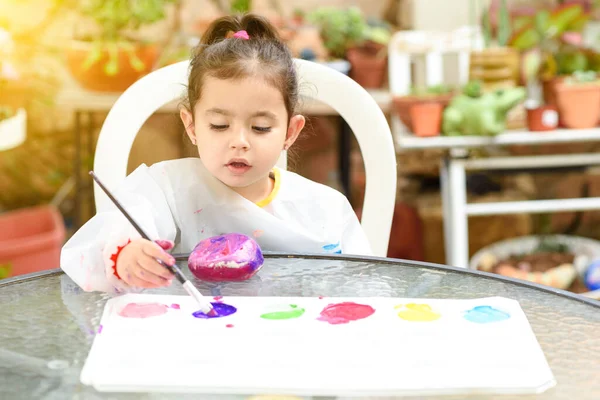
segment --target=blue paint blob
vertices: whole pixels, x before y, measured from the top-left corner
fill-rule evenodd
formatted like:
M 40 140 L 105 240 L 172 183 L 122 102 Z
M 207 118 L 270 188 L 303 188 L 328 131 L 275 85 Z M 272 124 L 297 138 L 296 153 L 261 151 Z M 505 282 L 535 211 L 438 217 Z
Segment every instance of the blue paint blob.
M 464 318 L 471 322 L 478 323 L 484 323 L 497 322 L 509 319 L 510 318 L 510 314 L 506 312 L 496 309 L 490 306 L 476 306 L 471 310 L 467 311 L 464 316 Z
M 329 244 L 322 247 L 326 252 L 328 252 L 336 254 L 341 254 L 340 244 L 339 242 L 334 244 Z
M 224 317 L 234 314 L 237 310 L 235 307 L 224 303 L 216 302 L 212 302 L 213 309 L 217 313 L 214 315 L 208 315 L 201 311 L 200 310 L 193 313 L 192 314 L 195 318 L 208 319 Z

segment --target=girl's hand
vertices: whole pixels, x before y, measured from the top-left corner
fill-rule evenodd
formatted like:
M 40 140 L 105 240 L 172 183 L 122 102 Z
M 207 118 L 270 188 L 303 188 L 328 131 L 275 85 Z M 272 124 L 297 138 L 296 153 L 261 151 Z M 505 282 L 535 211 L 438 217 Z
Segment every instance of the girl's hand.
M 131 286 L 145 288 L 156 288 L 170 285 L 174 276 L 169 270 L 158 263 L 156 259 L 159 259 L 168 265 L 174 265 L 176 260 L 162 249 L 173 246 L 166 246 L 171 242 L 160 241 L 160 245 L 154 242 L 144 239 L 137 239 L 132 241 L 122 249 L 118 256 L 116 268 L 119 276 L 124 282 Z

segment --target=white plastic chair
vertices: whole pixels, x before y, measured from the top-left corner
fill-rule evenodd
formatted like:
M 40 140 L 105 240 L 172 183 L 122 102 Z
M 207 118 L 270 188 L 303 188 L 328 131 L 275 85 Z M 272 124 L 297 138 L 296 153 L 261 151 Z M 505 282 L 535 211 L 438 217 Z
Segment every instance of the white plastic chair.
M 396 192 L 396 160 L 393 142 L 389 126 L 383 113 L 369 93 L 347 76 L 323 65 L 296 59 L 295 63 L 302 88 L 308 87 L 311 93 L 300 93 L 303 98 L 313 98 L 331 107 L 341 115 L 355 134 L 365 162 L 366 176 L 366 189 L 361 223 L 375 255 L 386 256 L 391 228 Z M 157 70 L 138 80 L 121 95 L 109 112 L 100 132 L 95 153 L 94 170 L 107 187 L 112 189 L 125 179 L 129 154 L 136 135 L 146 120 L 159 108 L 181 97 L 187 84 L 189 61 L 183 61 Z M 97 212 L 107 209 L 111 202 L 98 186 L 93 185 Z M 277 163 L 280 168 L 286 169 L 286 155 L 284 152 Z

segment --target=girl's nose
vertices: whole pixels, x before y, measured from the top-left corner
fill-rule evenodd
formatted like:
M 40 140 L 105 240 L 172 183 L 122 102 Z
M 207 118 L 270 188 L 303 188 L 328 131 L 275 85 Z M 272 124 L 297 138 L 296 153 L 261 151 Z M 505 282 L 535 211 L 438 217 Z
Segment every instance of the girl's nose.
M 240 129 L 234 136 L 231 142 L 231 148 L 236 149 L 242 149 L 246 150 L 249 149 L 250 145 L 248 138 L 248 135 L 245 129 Z

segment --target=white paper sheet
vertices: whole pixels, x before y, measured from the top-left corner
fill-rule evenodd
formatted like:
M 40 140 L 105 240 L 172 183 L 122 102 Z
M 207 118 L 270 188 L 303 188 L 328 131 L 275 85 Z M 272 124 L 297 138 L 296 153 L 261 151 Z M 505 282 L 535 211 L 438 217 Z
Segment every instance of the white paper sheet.
M 462 300 L 379 298 L 293 298 L 271 297 L 226 297 L 218 300 L 237 308 L 237 312 L 226 317 L 211 319 L 197 319 L 191 314 L 198 309 L 188 296 L 129 294 L 107 302 L 101 321 L 101 332 L 97 334 L 81 376 L 82 382 L 101 391 L 145 391 L 256 394 L 334 395 L 357 396 L 469 393 L 539 393 L 555 385 L 555 380 L 525 315 L 516 301 L 499 297 Z M 327 305 L 350 302 L 372 307 L 375 313 L 365 318 L 335 325 L 318 318 Z M 129 318 L 118 315 L 128 303 L 159 303 L 167 306 L 165 314 L 147 318 Z M 297 318 L 276 320 L 261 318 L 266 313 L 287 310 L 299 314 L 299 308 L 305 312 Z

